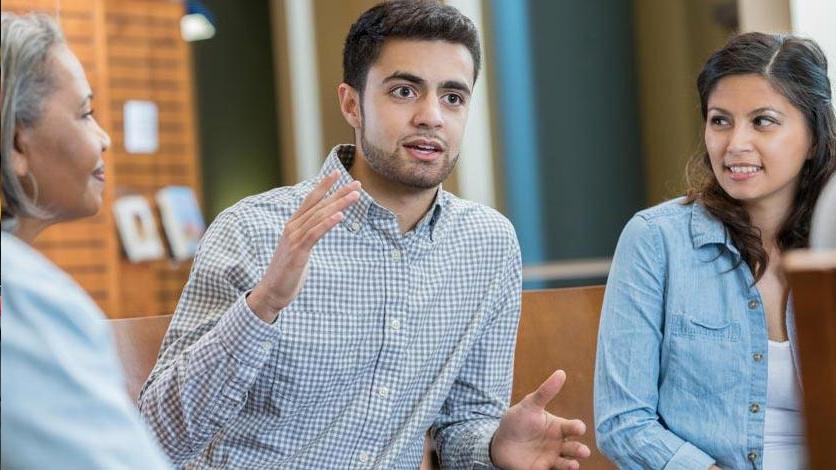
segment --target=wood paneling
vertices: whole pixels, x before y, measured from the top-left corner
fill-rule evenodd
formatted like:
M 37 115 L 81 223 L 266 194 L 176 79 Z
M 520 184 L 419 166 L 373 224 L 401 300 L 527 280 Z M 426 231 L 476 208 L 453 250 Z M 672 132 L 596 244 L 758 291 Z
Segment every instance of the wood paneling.
M 793 295 L 796 320 L 805 415 L 806 432 L 810 469 L 836 469 L 836 448 L 833 444 L 836 433 L 836 358 L 836 251 L 822 252 L 800 250 L 786 254 L 784 265 Z

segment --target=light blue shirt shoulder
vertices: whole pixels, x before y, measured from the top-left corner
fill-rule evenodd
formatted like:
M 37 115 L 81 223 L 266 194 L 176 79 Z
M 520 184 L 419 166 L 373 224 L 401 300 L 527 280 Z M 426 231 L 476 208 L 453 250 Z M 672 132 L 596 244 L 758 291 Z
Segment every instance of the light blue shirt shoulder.
M 2 238 L 2 312 L 0 318 L 2 337 L 2 468 L 58 468 L 73 469 L 169 468 L 167 463 L 128 398 L 109 329 L 96 305 L 68 276 L 23 242 L 4 232 Z

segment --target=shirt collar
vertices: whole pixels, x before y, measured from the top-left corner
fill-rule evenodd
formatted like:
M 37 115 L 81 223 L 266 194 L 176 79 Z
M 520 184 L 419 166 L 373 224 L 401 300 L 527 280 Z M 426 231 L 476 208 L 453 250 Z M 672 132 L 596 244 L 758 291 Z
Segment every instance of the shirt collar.
M 712 244 L 720 244 L 725 246 L 734 254 L 739 255 L 739 252 L 732 242 L 729 232 L 723 223 L 708 212 L 708 210 L 698 201 L 690 203 L 691 209 L 691 220 L 690 227 L 692 240 L 694 248 L 700 248 Z
M 342 144 L 334 147 L 329 154 L 322 166 L 317 179 L 320 180 L 336 169 L 341 174 L 337 182 L 325 196 L 329 196 L 339 188 L 354 181 L 354 179 L 349 172 L 355 157 L 355 146 L 351 144 Z M 345 216 L 341 224 L 350 231 L 354 232 L 359 231 L 366 222 L 372 211 L 390 212 L 374 200 L 365 190 L 361 189 L 359 200 L 343 211 Z M 449 205 L 450 195 L 439 186 L 432 205 L 425 216 L 421 219 L 414 229 L 416 233 L 422 232 L 426 226 L 429 230 L 429 237 L 433 240 L 434 233 L 442 214 L 443 207 Z

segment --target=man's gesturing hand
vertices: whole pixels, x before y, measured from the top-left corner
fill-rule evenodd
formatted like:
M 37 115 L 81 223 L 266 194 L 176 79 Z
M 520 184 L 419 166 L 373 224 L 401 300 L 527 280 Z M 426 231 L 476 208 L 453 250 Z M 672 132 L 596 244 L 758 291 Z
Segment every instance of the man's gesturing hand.
M 586 425 L 580 420 L 570 420 L 554 416 L 545 410 L 546 405 L 558 394 L 566 379 L 566 373 L 559 369 L 534 391 L 508 410 L 495 433 L 491 445 L 491 454 L 494 465 L 506 470 L 521 469 L 578 469 L 580 465 L 577 459 L 590 457 L 590 448 L 571 439 L 581 436 L 586 432 Z
M 326 198 L 326 194 L 339 178 L 340 173 L 336 169 L 328 175 L 306 196 L 298 210 L 287 222 L 271 261 L 263 277 L 247 298 L 248 305 L 260 318 L 269 323 L 274 321 L 279 311 L 288 305 L 301 291 L 307 272 L 308 261 L 314 245 L 330 230 L 344 219 L 343 210 L 359 199 L 360 182 L 355 181 L 340 188 Z

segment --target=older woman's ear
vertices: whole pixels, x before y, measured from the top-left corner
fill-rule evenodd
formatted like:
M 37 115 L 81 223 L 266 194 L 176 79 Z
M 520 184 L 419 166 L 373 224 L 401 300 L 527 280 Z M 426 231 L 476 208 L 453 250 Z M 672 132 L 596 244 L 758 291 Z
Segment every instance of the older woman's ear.
M 16 175 L 21 178 L 25 177 L 30 170 L 29 166 L 29 162 L 26 156 L 28 145 L 28 132 L 24 129 L 16 129 L 13 138 L 11 149 L 11 163 Z

